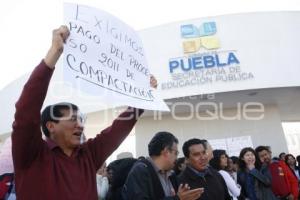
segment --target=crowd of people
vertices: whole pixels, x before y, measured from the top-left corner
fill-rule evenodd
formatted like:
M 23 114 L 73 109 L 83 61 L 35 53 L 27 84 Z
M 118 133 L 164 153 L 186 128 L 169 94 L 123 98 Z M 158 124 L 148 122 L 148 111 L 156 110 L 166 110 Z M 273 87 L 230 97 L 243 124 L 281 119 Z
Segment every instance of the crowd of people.
M 16 104 L 16 110 L 12 134 L 12 156 L 14 168 L 14 174 L 5 174 L 0 176 L 0 199 L 37 200 L 135 200 L 198 200 L 274 200 L 297 200 L 299 191 L 299 167 L 294 156 L 290 154 L 280 155 L 280 159 L 272 158 L 271 149 L 266 146 L 260 146 L 254 149 L 248 147 L 241 150 L 239 157 L 228 157 L 225 150 L 217 149 L 213 150 L 208 141 L 203 139 L 193 138 L 184 142 L 182 148 L 184 157 L 178 159 L 178 139 L 171 133 L 163 131 L 155 134 L 148 145 L 148 153 L 147 157 L 119 159 L 111 163 L 106 167 L 105 161 L 118 147 L 128 135 L 144 111 L 143 109 L 129 107 L 107 128 L 103 130 L 94 138 L 81 142 L 84 126 L 82 117 L 77 106 L 66 102 L 49 105 L 41 112 L 51 78 L 57 62 L 63 51 L 64 44 L 70 33 L 65 25 L 53 31 L 52 45 L 45 57 L 32 73 L 24 87 L 20 97 Z M 152 87 L 157 88 L 157 82 L 154 77 L 150 77 L 150 83 Z
M 182 149 L 184 157 L 177 158 L 178 152 L 177 146 L 178 142 L 177 138 L 172 134 L 168 132 L 158 132 L 148 144 L 148 157 L 130 158 L 126 158 L 117 160 L 108 165 L 107 170 L 105 174 L 111 174 L 106 176 L 108 180 L 105 193 L 98 190 L 98 197 L 100 200 L 161 199 L 189 199 L 214 200 L 298 200 L 299 194 L 300 155 L 296 158 L 290 154 L 283 154 L 277 157 L 272 157 L 272 153 L 270 147 L 266 146 L 259 146 L 254 149 L 250 147 L 246 147 L 241 150 L 239 157 L 233 156 L 229 157 L 225 150 L 219 149 L 213 150 L 207 140 L 194 138 L 184 142 Z M 115 180 L 115 175 L 118 180 L 116 184 Z

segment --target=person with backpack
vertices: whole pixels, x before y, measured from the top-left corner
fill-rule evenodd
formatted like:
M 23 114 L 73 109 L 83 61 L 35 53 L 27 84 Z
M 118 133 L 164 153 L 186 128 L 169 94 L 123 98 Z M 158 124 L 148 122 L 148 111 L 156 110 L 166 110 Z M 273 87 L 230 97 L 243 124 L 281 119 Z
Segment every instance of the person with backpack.
M 122 158 L 124 159 L 119 159 L 112 162 L 107 166 L 107 170 L 108 170 L 110 174 L 109 177 L 109 188 L 106 200 L 121 200 L 122 198 L 122 190 L 128 175 L 131 169 L 137 160 L 138 159 L 132 158 Z
M 199 198 L 203 192 L 203 188 L 198 188 L 191 190 L 187 184 L 178 186 L 176 175 L 172 170 L 179 152 L 177 147 L 178 139 L 172 134 L 168 132 L 157 132 L 148 145 L 148 151 L 150 158 L 142 159 L 136 162 L 129 173 L 122 191 L 122 196 L 123 200 L 146 200 L 144 199 L 153 200 L 195 200 Z

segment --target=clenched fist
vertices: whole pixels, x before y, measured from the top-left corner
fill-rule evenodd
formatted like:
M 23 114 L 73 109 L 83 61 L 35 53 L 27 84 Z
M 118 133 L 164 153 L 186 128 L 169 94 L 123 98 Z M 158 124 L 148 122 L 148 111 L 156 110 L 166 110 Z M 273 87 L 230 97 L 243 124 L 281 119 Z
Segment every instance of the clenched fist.
M 44 61 L 48 67 L 52 69 L 54 68 L 56 63 L 63 51 L 64 44 L 70 33 L 68 27 L 63 25 L 64 26 L 61 26 L 57 29 L 53 30 L 52 37 L 52 44 L 44 60 Z

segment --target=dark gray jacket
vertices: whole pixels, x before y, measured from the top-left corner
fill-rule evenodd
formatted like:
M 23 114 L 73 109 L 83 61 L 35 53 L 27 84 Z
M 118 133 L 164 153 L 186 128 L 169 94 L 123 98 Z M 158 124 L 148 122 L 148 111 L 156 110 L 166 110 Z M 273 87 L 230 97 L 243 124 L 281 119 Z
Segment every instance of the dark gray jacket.
M 137 161 L 131 170 L 124 185 L 122 193 L 122 198 L 125 200 L 179 200 L 178 196 L 169 197 L 165 197 L 164 191 L 159 179 L 152 165 L 148 160 L 144 159 L 145 160 Z M 177 192 L 178 186 L 176 178 L 176 174 L 170 176 L 170 180 L 174 188 Z
M 247 186 L 247 172 L 250 176 L 254 177 L 255 188 L 256 196 L 259 200 L 278 200 L 278 199 L 273 193 L 271 189 L 271 176 L 269 173 L 268 169 L 264 167 L 263 166 L 260 170 L 254 169 L 248 172 L 241 171 L 238 174 L 238 183 L 240 184 L 242 188 L 241 193 L 242 194 L 240 199 L 242 200 L 246 198 L 247 196 L 248 191 L 249 193 Z

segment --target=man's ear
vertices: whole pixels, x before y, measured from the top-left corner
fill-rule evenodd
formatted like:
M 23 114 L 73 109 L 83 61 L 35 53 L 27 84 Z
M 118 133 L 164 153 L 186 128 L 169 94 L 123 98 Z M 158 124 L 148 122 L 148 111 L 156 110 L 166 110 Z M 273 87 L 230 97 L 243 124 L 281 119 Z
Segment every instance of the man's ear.
M 169 152 L 169 151 L 168 147 L 166 147 L 161 151 L 161 155 L 166 156 Z
M 55 129 L 54 125 L 55 123 L 51 121 L 48 121 L 46 124 L 46 126 L 49 132 L 49 137 L 51 134 L 52 133 L 54 132 L 54 127 Z

